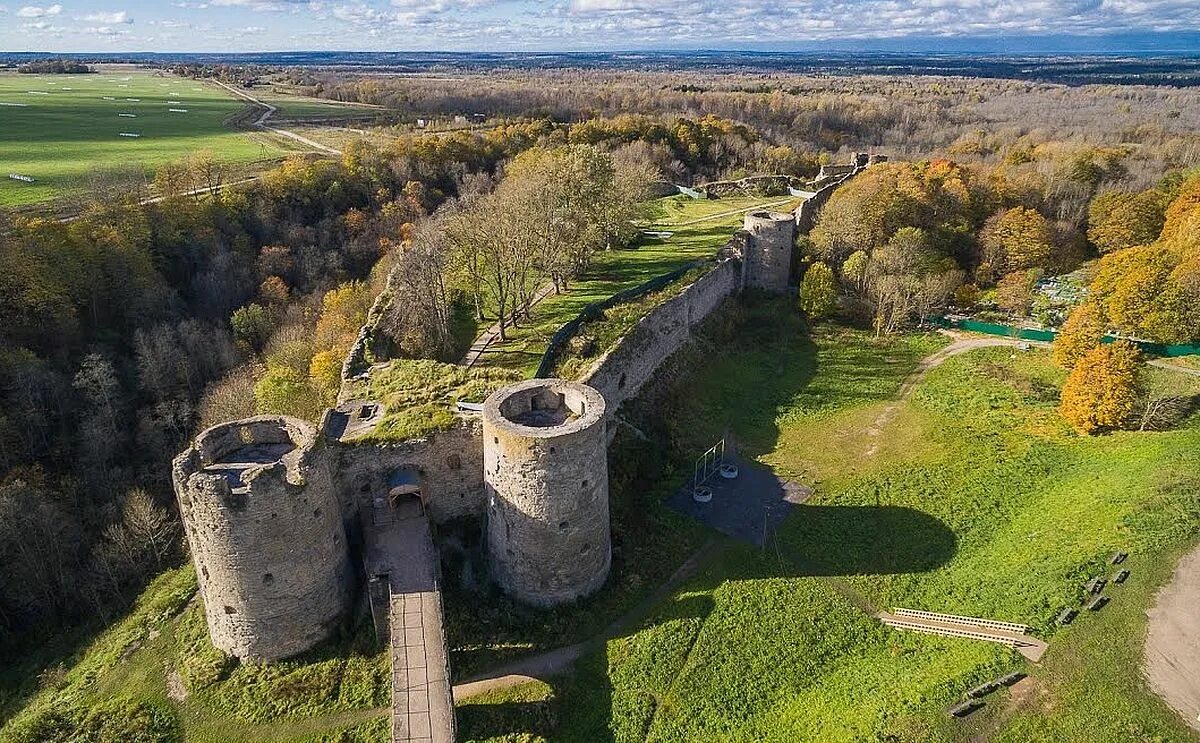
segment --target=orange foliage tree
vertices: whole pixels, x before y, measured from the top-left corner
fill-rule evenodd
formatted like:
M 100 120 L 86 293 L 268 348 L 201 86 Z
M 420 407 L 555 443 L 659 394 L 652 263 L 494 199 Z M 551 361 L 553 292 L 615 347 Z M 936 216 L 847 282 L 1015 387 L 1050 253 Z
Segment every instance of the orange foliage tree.
M 1138 348 L 1126 340 L 1094 347 L 1080 358 L 1071 372 L 1062 390 L 1059 412 L 1081 435 L 1091 435 L 1122 428 L 1130 423 L 1134 416 L 1140 394 L 1139 366 L 1141 358 Z
M 1075 309 L 1067 319 L 1054 341 L 1052 354 L 1055 363 L 1070 370 L 1088 352 L 1101 344 L 1106 328 L 1106 324 L 1100 308 L 1093 302 L 1086 302 Z

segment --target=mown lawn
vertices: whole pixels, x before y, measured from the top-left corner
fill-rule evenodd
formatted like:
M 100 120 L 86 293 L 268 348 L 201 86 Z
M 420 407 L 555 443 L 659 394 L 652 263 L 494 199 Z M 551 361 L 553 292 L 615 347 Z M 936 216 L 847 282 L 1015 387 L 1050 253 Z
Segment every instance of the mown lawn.
M 1146 609 L 1180 552 L 1195 542 L 1200 516 L 1200 421 L 1194 417 L 1179 430 L 1078 439 L 1053 412 L 1062 376 L 1043 351 L 982 350 L 952 359 L 930 373 L 905 403 L 889 401 L 914 359 L 937 345 L 923 336 L 885 345 L 861 333 L 824 327 L 807 339 L 784 331 L 767 312 L 753 311 L 723 351 L 691 364 L 664 411 L 666 431 L 686 450 L 730 429 L 748 454 L 815 489 L 809 503 L 795 511 L 765 550 L 726 542 L 719 557 L 636 630 L 611 641 L 570 676 L 555 680 L 537 704 L 492 697 L 497 716 L 490 725 L 486 703 L 463 708 L 474 740 L 501 740 L 518 732 L 553 741 L 966 741 L 979 734 L 998 741 L 1170 741 L 1198 739 L 1141 683 L 1139 670 Z M 1051 647 L 1037 666 L 999 645 L 895 632 L 874 621 L 869 610 L 898 606 L 976 615 L 1029 624 Z M 1062 607 L 1079 605 L 1087 578 L 1112 571 L 1106 559 L 1116 549 L 1130 551 L 1130 582 L 1110 589 L 1112 604 L 1062 630 L 1052 624 Z M 985 710 L 963 723 L 944 713 L 968 688 L 1012 669 L 1029 673 L 1027 682 L 988 697 Z M 516 712 L 531 709 L 529 722 Z
M 508 331 L 509 340 L 494 343 L 480 360 L 479 364 L 514 369 L 529 377 L 534 374 L 551 337 L 565 323 L 574 318 L 589 304 L 606 299 L 617 292 L 637 286 L 654 277 L 673 271 L 692 261 L 713 257 L 742 223 L 742 213 L 758 206 L 780 202 L 779 198 L 735 197 L 715 200 L 695 199 L 678 196 L 655 200 L 651 207 L 650 223 L 644 229 L 674 232 L 666 239 L 648 238 L 635 248 L 598 253 L 583 276 L 571 285 L 567 293 L 550 296 L 534 307 L 531 318 L 523 320 L 520 326 Z M 676 226 L 680 221 L 705 220 L 684 226 Z M 726 211 L 736 213 L 711 218 Z M 485 330 L 490 321 L 478 330 Z
M 0 174 L 0 207 L 39 203 L 84 190 L 83 179 L 92 169 L 136 164 L 144 167 L 150 175 L 158 165 L 181 160 L 197 150 L 211 150 L 218 159 L 232 163 L 271 162 L 292 150 L 285 144 L 259 134 L 235 131 L 224 126 L 225 119 L 242 110 L 246 104 L 220 88 L 209 83 L 141 70 L 104 68 L 105 72 L 81 75 L 52 75 L 0 74 Z M 10 172 L 35 178 L 32 184 L 7 178 Z M 121 137 L 122 132 L 140 134 L 137 138 Z

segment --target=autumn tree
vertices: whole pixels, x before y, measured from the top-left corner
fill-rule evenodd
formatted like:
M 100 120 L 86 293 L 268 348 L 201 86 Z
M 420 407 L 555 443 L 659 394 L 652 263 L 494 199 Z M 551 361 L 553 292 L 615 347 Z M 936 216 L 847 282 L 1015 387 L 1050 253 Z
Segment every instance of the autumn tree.
M 928 234 L 917 228 L 903 228 L 895 233 L 885 246 L 873 252 L 868 260 L 866 284 L 866 293 L 874 319 L 873 323 L 877 333 L 890 333 L 902 327 L 914 319 L 923 320 L 944 306 L 964 277 L 953 261 L 942 256 L 932 247 Z
M 1080 434 L 1089 435 L 1119 429 L 1128 425 L 1133 421 L 1138 406 L 1140 389 L 1139 368 L 1141 354 L 1135 345 L 1126 340 L 1095 347 L 1082 356 L 1070 373 L 1061 393 L 1060 413 Z
M 832 269 L 827 264 L 818 261 L 811 264 L 805 273 L 799 289 L 799 307 L 810 319 L 819 319 L 829 315 L 836 308 L 837 294 L 837 286 Z
M 230 324 L 234 339 L 256 352 L 261 351 L 277 324 L 275 318 L 268 309 L 256 303 L 251 303 L 234 311 L 230 319 Z
M 450 350 L 452 302 L 450 288 L 454 247 L 443 228 L 445 219 L 433 219 L 419 224 L 408 241 L 396 252 L 395 261 L 388 278 L 385 292 L 388 298 L 382 319 L 390 337 L 395 340 L 404 355 L 426 358 L 441 358 Z
M 1088 211 L 1087 237 L 1102 254 L 1153 242 L 1158 238 L 1165 220 L 1166 201 L 1163 194 L 1155 188 L 1134 194 L 1115 190 L 1102 192 L 1091 201 Z
M 1065 322 L 1054 341 L 1052 354 L 1055 363 L 1067 369 L 1073 368 L 1077 361 L 1094 348 L 1101 344 L 1106 331 L 1106 323 L 1098 305 L 1093 302 L 1085 302 L 1074 309 Z
M 1002 277 L 996 286 L 996 304 L 1002 309 L 1015 315 L 1028 315 L 1033 302 L 1034 289 L 1042 273 L 1036 269 L 1031 270 L 1015 271 Z
M 988 219 L 979 235 L 981 262 L 1005 274 L 1037 267 L 1045 267 L 1049 262 L 1054 250 L 1051 225 L 1038 211 L 1024 207 L 1016 207 L 997 213 Z

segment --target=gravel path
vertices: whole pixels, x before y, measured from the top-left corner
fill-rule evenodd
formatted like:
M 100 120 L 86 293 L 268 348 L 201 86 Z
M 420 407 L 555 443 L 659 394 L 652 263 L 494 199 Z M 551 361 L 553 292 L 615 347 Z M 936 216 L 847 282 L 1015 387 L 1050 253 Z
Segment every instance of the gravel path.
M 1191 728 L 1200 729 L 1200 609 L 1200 546 L 1179 560 L 1172 580 L 1157 595 L 1154 606 L 1147 612 L 1149 621 L 1144 653 L 1143 672 L 1150 686 L 1173 709 L 1180 713 Z
M 247 93 L 215 79 L 212 82 L 238 97 L 264 108 L 263 112 L 252 126 L 295 140 L 311 148 L 333 155 L 342 155 L 341 151 L 325 145 L 291 131 L 274 127 L 268 125 L 268 120 L 278 111 L 277 107 L 262 101 Z

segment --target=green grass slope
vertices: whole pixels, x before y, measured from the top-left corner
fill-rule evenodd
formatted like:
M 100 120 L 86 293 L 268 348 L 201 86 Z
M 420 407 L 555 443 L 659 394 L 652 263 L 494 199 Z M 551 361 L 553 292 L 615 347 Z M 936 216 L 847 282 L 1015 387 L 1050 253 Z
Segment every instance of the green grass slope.
M 41 674 L 40 688 L 0 729 L 0 743 L 172 743 L 180 740 L 207 743 L 367 743 L 387 738 L 386 706 L 390 697 L 390 676 L 387 655 L 377 648 L 368 622 L 295 659 L 273 664 L 237 664 L 210 646 L 193 570 L 190 566 L 165 573 L 150 585 L 130 613 L 61 665 Z
M 530 318 L 508 332 L 509 340 L 496 342 L 480 360 L 479 364 L 517 370 L 528 378 L 534 374 L 553 334 L 565 323 L 573 319 L 589 304 L 606 299 L 618 292 L 638 286 L 657 276 L 668 273 L 698 259 L 712 258 L 742 224 L 744 212 L 763 205 L 780 203 L 780 198 L 736 197 L 715 200 L 693 199 L 678 196 L 654 200 L 646 230 L 673 232 L 672 236 L 662 239 L 648 239 L 634 248 L 601 252 L 595 255 L 584 275 L 571 284 L 567 293 L 551 295 L 533 308 Z
M 475 740 L 502 739 L 518 732 L 554 741 L 1182 741 L 1198 739 L 1142 683 L 1139 671 L 1146 609 L 1180 553 L 1194 543 L 1200 518 L 1200 421 L 1194 418 L 1178 430 L 1080 439 L 1053 412 L 1062 375 L 1042 351 L 982 350 L 953 358 L 927 375 L 907 402 L 890 401 L 923 338 L 902 349 L 847 330 L 821 329 L 810 340 L 789 335 L 767 312 L 757 311 L 724 354 L 707 356 L 672 399 L 671 428 L 677 440 L 704 442 L 727 426 L 758 459 L 815 489 L 809 503 L 795 511 L 765 551 L 728 542 L 717 559 L 636 631 L 609 642 L 604 653 L 585 660 L 574 675 L 556 681 L 549 700 L 555 726 L 527 724 L 507 713 L 488 728 L 484 705 L 470 709 Z M 1029 624 L 1051 647 L 1036 666 L 1000 645 L 890 631 L 870 617 L 870 609 L 897 606 L 976 615 Z M 1106 559 L 1116 549 L 1129 550 L 1130 582 L 1108 589 L 1113 603 L 1063 630 L 1052 623 L 1061 608 L 1080 605 L 1086 578 L 1111 571 Z M 987 698 L 987 707 L 967 721 L 952 720 L 944 713 L 968 688 L 1010 670 L 1023 670 L 1030 679 Z

